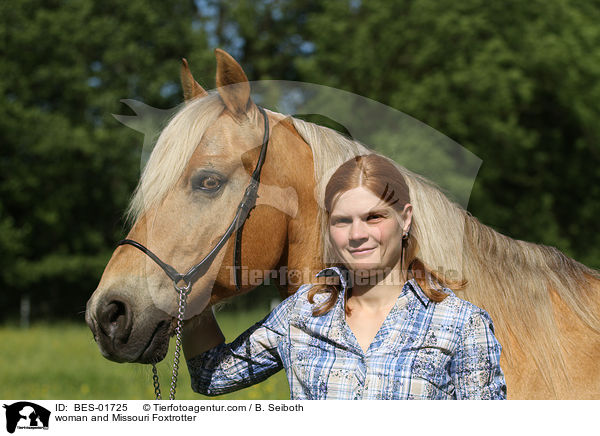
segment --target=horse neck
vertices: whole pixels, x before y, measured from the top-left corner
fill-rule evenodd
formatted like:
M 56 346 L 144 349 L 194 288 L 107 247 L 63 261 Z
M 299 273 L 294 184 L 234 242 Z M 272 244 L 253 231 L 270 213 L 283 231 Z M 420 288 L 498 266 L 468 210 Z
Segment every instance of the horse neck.
M 279 166 L 278 174 L 285 174 L 285 183 L 293 188 L 297 196 L 297 209 L 295 215 L 289 217 L 287 232 L 287 241 L 280 266 L 287 266 L 288 276 L 286 290 L 288 295 L 293 294 L 301 284 L 311 282 L 318 271 L 323 267 L 321 259 L 321 246 L 319 232 L 318 207 L 315 197 L 315 188 L 314 163 L 312 151 L 310 147 L 297 132 L 289 120 L 281 120 L 273 129 L 272 140 L 275 149 L 274 153 L 278 158 L 277 166 Z

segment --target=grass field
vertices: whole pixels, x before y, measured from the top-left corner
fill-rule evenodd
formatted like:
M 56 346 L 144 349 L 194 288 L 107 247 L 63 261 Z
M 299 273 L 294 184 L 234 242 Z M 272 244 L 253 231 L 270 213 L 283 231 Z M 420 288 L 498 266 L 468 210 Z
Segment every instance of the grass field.
M 0 327 L 0 399 L 154 399 L 151 368 L 147 365 L 113 363 L 102 357 L 88 327 L 84 324 L 61 323 L 57 324 L 35 324 L 29 329 L 8 326 Z M 210 399 L 289 399 L 289 390 L 285 373 L 281 371 L 264 382 L 246 389 Z M 220 325 L 229 342 L 251 325 L 263 317 L 266 313 L 255 311 L 242 314 L 223 312 L 217 314 Z M 177 387 L 177 399 L 206 399 L 192 391 L 186 365 L 182 356 Z M 172 339 L 169 356 L 158 365 L 163 398 L 168 398 L 174 347 Z

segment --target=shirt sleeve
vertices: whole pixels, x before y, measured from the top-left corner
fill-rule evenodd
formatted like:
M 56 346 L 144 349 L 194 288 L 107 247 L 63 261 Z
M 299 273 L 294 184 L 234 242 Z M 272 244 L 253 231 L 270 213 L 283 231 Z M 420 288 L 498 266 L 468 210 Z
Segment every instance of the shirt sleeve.
M 251 327 L 229 344 L 223 343 L 214 348 L 186 361 L 191 379 L 191 385 L 193 390 L 198 393 L 211 396 L 223 394 L 242 389 L 262 381 L 282 369 L 282 362 L 277 348 L 280 342 L 285 336 L 288 329 L 289 313 L 296 298 L 296 293 L 282 302 L 265 318 Z
M 494 329 L 492 320 L 484 310 L 479 309 L 472 312 L 464 326 L 459 348 L 451 363 L 451 371 L 455 387 L 456 399 L 506 399 L 506 385 L 503 372 L 500 366 L 500 356 L 502 347 L 494 335 Z

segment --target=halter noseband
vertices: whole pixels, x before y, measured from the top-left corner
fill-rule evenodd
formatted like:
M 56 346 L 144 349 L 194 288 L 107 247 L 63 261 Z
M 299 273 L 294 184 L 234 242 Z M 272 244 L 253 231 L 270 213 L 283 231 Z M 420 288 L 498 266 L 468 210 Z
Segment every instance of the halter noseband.
M 136 241 L 129 239 L 124 239 L 118 242 L 117 246 L 128 244 L 138 249 L 150 257 L 166 274 L 173 282 L 176 291 L 190 294 L 193 283 L 205 274 L 211 265 L 213 260 L 232 234 L 237 230 L 234 248 L 234 264 L 235 272 L 234 279 L 236 290 L 240 292 L 241 272 L 241 234 L 243 226 L 251 211 L 255 206 L 262 168 L 266 155 L 269 137 L 269 122 L 263 107 L 257 106 L 264 119 L 264 135 L 259 158 L 243 197 L 238 206 L 235 216 L 225 232 L 213 248 L 200 262 L 193 266 L 184 274 L 179 273 L 175 268 L 163 261 L 149 249 Z M 182 280 L 186 286 L 177 286 Z

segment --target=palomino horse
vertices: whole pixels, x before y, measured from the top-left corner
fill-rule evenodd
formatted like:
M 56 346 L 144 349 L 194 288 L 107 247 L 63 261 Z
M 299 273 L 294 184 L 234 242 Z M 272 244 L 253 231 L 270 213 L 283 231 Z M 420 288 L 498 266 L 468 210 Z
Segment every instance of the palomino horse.
M 488 311 L 494 321 L 497 336 L 503 346 L 502 363 L 510 399 L 600 399 L 600 274 L 549 247 L 511 239 L 484 225 L 446 197 L 432 183 L 397 165 L 409 184 L 415 217 L 412 231 L 419 242 L 419 257 L 428 264 L 457 270 L 469 282 L 466 290 L 459 295 Z M 199 262 L 215 244 L 230 223 L 257 162 L 264 130 L 262 115 L 250 97 L 250 85 L 242 69 L 232 57 L 217 48 L 217 93 L 207 93 L 193 78 L 185 61 L 182 67 L 182 81 L 186 103 L 163 130 L 143 172 L 128 213 L 134 223 L 127 239 L 137 240 L 180 271 Z M 271 127 L 268 150 L 262 171 L 257 205 L 244 224 L 241 240 L 241 265 L 251 271 L 274 271 L 285 265 L 288 271 L 306 271 L 305 282 L 323 267 L 319 226 L 323 219 L 318 203 L 328 174 L 352 156 L 373 152 L 332 130 L 273 112 L 266 112 Z M 114 361 L 149 363 L 165 358 L 178 304 L 172 283 L 155 262 L 129 245 L 117 247 L 87 307 L 86 319 L 104 356 Z M 205 272 L 193 285 L 186 310 L 187 318 L 202 313 L 211 316 L 210 307 L 220 301 L 251 290 L 256 284 L 242 283 L 238 292 L 231 277 L 235 238 L 230 238 Z M 297 288 L 297 284 L 284 290 L 291 295 Z

